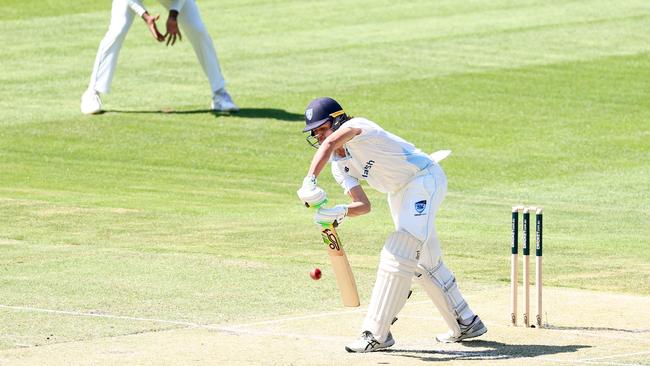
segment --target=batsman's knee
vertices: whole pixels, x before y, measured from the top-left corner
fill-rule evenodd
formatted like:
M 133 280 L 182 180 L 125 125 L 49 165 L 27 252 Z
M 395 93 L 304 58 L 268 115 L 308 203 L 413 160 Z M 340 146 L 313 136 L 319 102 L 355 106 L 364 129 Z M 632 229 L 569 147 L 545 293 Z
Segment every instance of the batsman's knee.
M 417 262 L 422 242 L 407 232 L 405 231 L 395 231 L 389 235 L 385 242 L 384 246 L 381 253 L 380 265 L 382 269 L 391 272 L 396 272 L 404 276 L 412 276 L 417 269 Z

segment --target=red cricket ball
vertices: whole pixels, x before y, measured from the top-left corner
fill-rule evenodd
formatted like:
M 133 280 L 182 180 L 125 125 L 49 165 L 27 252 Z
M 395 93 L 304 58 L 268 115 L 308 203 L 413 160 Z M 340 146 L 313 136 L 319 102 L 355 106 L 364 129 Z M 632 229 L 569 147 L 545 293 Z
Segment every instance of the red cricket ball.
M 314 268 L 310 273 L 310 277 L 314 280 L 318 280 L 320 279 L 322 274 L 320 269 L 318 268 Z

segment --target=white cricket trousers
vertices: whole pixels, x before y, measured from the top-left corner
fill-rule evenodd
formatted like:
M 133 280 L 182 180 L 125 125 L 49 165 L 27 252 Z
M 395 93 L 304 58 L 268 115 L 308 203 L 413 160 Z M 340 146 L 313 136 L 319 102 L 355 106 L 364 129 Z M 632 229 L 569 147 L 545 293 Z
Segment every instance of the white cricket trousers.
M 364 321 L 363 329 L 371 331 L 378 341 L 383 342 L 387 339 L 391 322 L 405 304 L 413 275 L 424 270 L 418 277 L 422 276 L 421 284 L 442 315 L 454 335 L 461 335 L 457 317 L 464 319 L 474 315 L 455 285 L 455 278 L 442 262 L 440 242 L 435 227 L 436 214 L 447 192 L 447 179 L 441 167 L 435 163 L 415 175 L 408 184 L 396 192 L 389 193 L 388 200 L 397 235 L 393 234 L 388 238 L 382 250 L 377 277 L 368 308 L 368 313 Z M 400 236 L 403 231 L 409 233 Z
M 109 29 L 100 43 L 89 84 L 89 89 L 108 94 L 117 64 L 118 56 L 124 40 L 131 26 L 136 15 L 130 8 L 126 0 L 113 0 Z M 193 48 L 205 74 L 209 82 L 213 93 L 225 87 L 225 81 L 222 75 L 216 52 L 211 38 L 206 29 L 194 0 L 187 0 L 180 11 L 177 19 L 180 27 L 183 38 L 189 40 Z M 172 0 L 159 0 L 161 4 L 168 10 Z M 165 23 L 160 21 L 159 28 L 164 33 Z
M 388 195 L 388 202 L 396 231 L 406 231 L 423 243 L 418 263 L 428 268 L 433 268 L 441 258 L 441 245 L 435 227 L 436 214 L 447 192 L 447 178 L 441 167 L 435 163 L 422 171 L 415 177 L 401 190 Z

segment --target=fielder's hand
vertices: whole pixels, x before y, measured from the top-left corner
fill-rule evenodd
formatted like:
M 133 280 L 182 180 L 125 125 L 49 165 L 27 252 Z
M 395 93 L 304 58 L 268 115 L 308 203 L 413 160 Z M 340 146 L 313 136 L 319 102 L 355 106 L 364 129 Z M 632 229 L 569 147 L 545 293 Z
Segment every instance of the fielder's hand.
M 150 15 L 146 12 L 145 12 L 142 17 L 146 23 L 149 30 L 154 38 L 155 39 L 159 42 L 163 41 L 165 37 L 161 34 L 157 28 L 156 23 L 160 16 L 156 15 L 155 17 Z
M 164 36 L 167 40 L 166 46 L 169 46 L 170 44 L 173 46 L 178 38 L 179 42 L 183 39 L 178 26 L 177 19 L 178 11 L 174 10 L 170 10 L 170 12 L 166 24 L 166 33 Z
M 331 208 L 319 208 L 314 216 L 314 220 L 316 224 L 321 225 L 327 225 L 332 224 L 336 226 L 341 224 L 348 212 L 348 205 L 337 205 Z
M 305 206 L 310 207 L 317 207 L 323 204 L 327 201 L 327 196 L 325 191 L 321 188 L 317 186 L 316 176 L 311 175 L 304 178 L 302 186 L 297 192 L 298 197 L 304 202 Z

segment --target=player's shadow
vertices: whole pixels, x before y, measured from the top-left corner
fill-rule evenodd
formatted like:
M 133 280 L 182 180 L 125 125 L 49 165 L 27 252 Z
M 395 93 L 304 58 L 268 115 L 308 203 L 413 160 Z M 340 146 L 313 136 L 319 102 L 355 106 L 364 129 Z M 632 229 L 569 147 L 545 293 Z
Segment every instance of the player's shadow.
M 210 109 L 188 110 L 173 110 L 169 109 L 155 110 L 105 110 L 101 113 L 112 114 L 110 113 L 123 114 L 176 114 L 180 115 L 203 114 L 208 114 L 213 115 L 218 118 L 219 117 L 252 118 L 257 118 L 272 119 L 290 122 L 304 121 L 304 116 L 301 114 L 289 112 L 283 109 L 271 108 L 242 108 L 237 112 L 232 113 L 218 112 Z
M 576 352 L 580 349 L 592 347 L 588 345 L 564 345 L 562 346 L 530 344 L 525 345 L 519 344 L 508 344 L 492 341 L 475 340 L 461 343 L 466 348 L 483 348 L 480 350 L 456 350 L 434 349 L 421 350 L 413 349 L 390 349 L 382 350 L 381 352 L 396 355 L 394 356 L 416 358 L 422 361 L 437 362 L 441 361 L 464 360 L 498 360 L 527 358 L 545 355 Z

